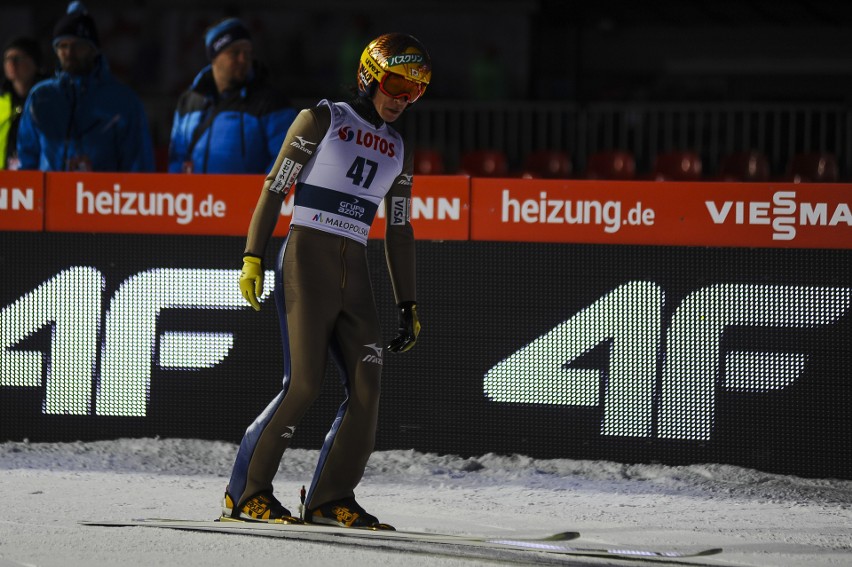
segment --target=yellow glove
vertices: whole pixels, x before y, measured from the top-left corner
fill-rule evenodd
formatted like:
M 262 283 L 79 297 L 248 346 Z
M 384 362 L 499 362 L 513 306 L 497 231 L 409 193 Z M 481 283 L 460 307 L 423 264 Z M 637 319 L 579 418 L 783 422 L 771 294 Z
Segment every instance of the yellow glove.
M 247 254 L 243 259 L 243 265 L 239 281 L 240 290 L 244 298 L 251 304 L 255 311 L 260 311 L 260 304 L 257 297 L 263 294 L 264 274 L 261 258 Z

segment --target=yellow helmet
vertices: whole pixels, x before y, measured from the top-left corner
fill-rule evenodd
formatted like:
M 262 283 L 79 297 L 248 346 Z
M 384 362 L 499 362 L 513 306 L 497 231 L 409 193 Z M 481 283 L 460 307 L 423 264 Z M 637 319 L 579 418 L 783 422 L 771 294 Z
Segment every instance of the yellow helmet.
M 422 43 L 412 36 L 401 33 L 391 33 L 382 35 L 370 42 L 362 53 L 357 75 L 358 91 L 365 96 L 372 96 L 378 88 L 385 94 L 394 98 L 406 98 L 411 104 L 422 96 L 431 79 L 431 58 Z

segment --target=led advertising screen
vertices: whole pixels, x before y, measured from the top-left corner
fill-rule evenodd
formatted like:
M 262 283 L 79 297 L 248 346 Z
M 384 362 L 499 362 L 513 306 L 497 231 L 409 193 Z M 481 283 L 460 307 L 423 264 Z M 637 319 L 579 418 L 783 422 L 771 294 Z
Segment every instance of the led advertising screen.
M 790 474 L 852 478 L 852 428 L 847 411 L 851 403 L 852 286 L 848 250 L 472 241 L 422 241 L 417 244 L 419 310 L 424 330 L 416 347 L 406 354 L 385 354 L 377 449 L 405 448 L 452 454 L 518 453 L 538 457 L 669 463 L 724 462 Z M 278 322 L 271 295 L 274 277 L 268 273 L 262 311 L 255 313 L 241 297 L 237 283 L 244 238 L 233 236 L 6 232 L 0 258 L 0 436 L 3 440 L 64 441 L 150 436 L 219 439 L 234 442 L 280 388 L 282 360 Z M 322 395 L 298 429 L 292 446 L 318 448 L 342 401 L 343 390 L 330 364 Z M 396 332 L 396 313 L 381 240 L 368 244 L 374 288 L 386 340 Z M 270 262 L 282 240 L 276 237 L 266 256 Z

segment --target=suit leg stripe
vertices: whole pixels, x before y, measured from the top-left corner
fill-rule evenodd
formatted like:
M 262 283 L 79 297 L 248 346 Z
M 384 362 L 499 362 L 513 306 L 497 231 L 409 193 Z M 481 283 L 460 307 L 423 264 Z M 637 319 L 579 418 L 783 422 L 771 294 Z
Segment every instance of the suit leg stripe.
M 329 432 L 326 436 L 323 446 L 321 450 L 318 462 L 307 497 L 306 502 L 310 503 L 317 484 L 320 478 L 330 452 L 334 444 L 338 430 L 343 420 L 348 407 L 349 397 L 351 392 L 350 383 L 350 378 L 346 370 L 343 360 L 342 352 L 336 339 L 332 338 L 331 344 L 329 348 L 329 353 L 337 366 L 340 373 L 342 383 L 345 390 L 346 396 L 340 407 L 336 417 Z
M 278 310 L 281 332 L 283 352 L 283 369 L 282 390 L 248 428 L 241 442 L 229 482 L 229 491 L 235 501 L 235 506 L 242 499 L 247 482 L 247 476 L 250 463 L 260 438 L 275 413 L 280 406 L 289 388 L 291 368 L 291 363 L 283 281 L 283 257 L 289 235 L 277 258 L 275 269 L 275 278 L 276 284 L 274 288 L 275 303 Z

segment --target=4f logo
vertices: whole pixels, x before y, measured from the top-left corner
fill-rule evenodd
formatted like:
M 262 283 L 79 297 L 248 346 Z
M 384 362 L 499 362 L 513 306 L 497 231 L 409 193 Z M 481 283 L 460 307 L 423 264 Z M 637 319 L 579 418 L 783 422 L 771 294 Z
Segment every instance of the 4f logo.
M 125 280 L 109 300 L 106 312 L 102 313 L 104 277 L 97 268 L 85 266 L 75 266 L 59 273 L 13 303 L 0 310 L 0 386 L 45 388 L 43 413 L 62 415 L 145 416 L 153 366 L 175 370 L 190 370 L 212 368 L 228 356 L 233 346 L 234 334 L 223 332 L 181 332 L 158 329 L 158 316 L 163 309 L 245 309 L 247 305 L 234 288 L 239 274 L 238 270 L 154 269 L 138 273 Z M 20 346 L 27 338 L 45 327 L 51 328 L 49 352 L 26 350 Z M 266 271 L 266 282 L 274 282 L 272 271 Z M 269 296 L 269 288 L 261 299 Z
M 652 282 L 634 281 L 621 286 L 491 368 L 484 377 L 485 396 L 497 402 L 583 406 L 603 406 L 602 435 L 652 437 L 656 409 L 658 438 L 704 440 L 711 437 L 717 388 L 733 391 L 762 391 L 786 388 L 802 374 L 809 355 L 799 352 L 723 351 L 722 340 L 726 330 L 739 326 L 807 329 L 834 324 L 851 309 L 852 290 L 845 288 L 734 284 L 715 285 L 692 292 L 675 310 L 667 330 L 663 330 L 664 291 Z M 572 362 L 603 343 L 610 345 L 607 370 L 572 367 Z

